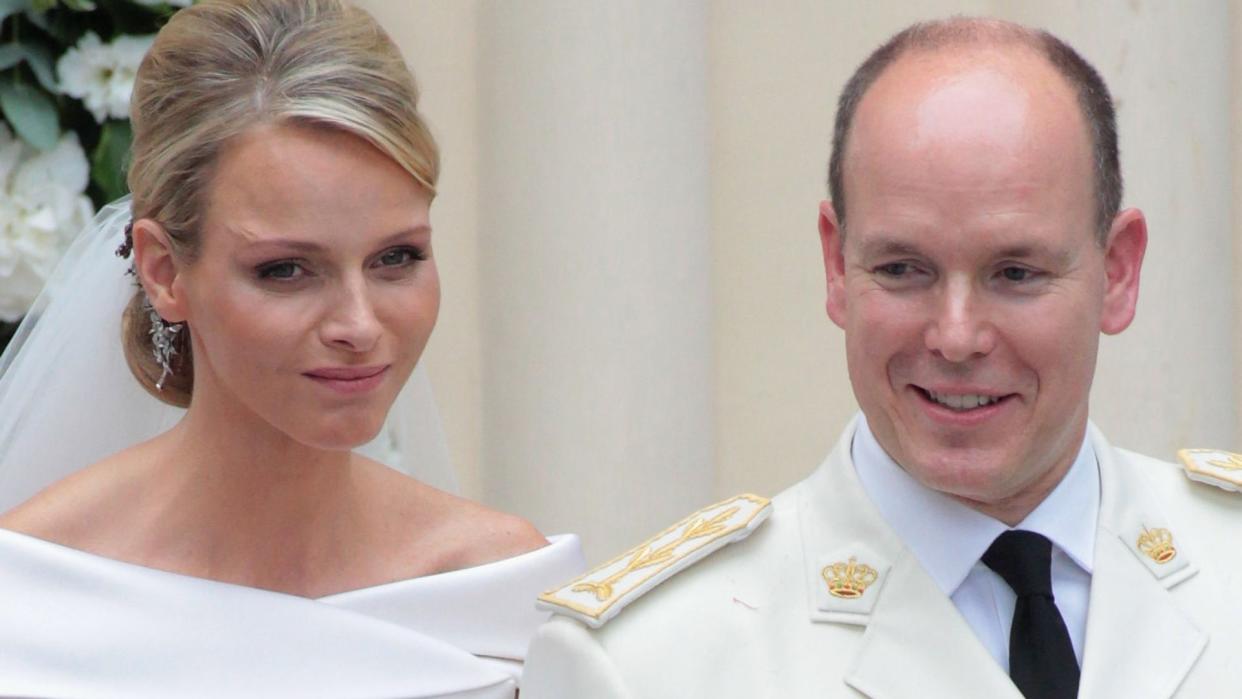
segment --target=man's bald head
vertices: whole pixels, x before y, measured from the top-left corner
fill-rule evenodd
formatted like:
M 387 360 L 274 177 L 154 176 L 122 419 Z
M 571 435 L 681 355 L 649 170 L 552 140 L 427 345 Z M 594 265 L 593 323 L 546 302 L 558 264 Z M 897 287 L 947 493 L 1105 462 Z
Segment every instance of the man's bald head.
M 859 105 L 870 88 L 885 71 L 901 58 L 918 53 L 933 53 L 953 50 L 1018 48 L 1031 51 L 1045 59 L 1068 84 L 1075 94 L 1089 133 L 1094 173 L 1096 237 L 1102 244 L 1120 207 L 1122 189 L 1114 106 L 1106 85 L 1096 70 L 1071 47 L 1050 33 L 999 20 L 964 18 L 952 18 L 916 24 L 893 36 L 862 63 L 846 84 L 838 103 L 829 171 L 829 191 L 839 224 L 845 231 L 847 215 L 847 197 L 844 180 L 845 160 L 851 129 Z

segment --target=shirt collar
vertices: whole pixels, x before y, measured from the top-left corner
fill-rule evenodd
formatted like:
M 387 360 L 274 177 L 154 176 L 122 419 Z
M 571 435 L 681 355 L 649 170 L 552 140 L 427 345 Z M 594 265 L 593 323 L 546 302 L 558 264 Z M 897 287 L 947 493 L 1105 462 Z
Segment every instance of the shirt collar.
M 879 445 L 864 416 L 860 415 L 851 448 L 851 455 L 861 484 L 882 515 L 946 595 L 952 596 L 997 536 L 1008 529 L 1004 523 L 985 515 L 942 493 L 923 486 L 898 465 Z M 1047 537 L 1085 571 L 1092 573 L 1095 531 L 1100 499 L 1098 467 L 1091 441 L 1085 438 L 1076 459 L 1065 476 L 1044 501 L 1015 528 L 1038 532 Z

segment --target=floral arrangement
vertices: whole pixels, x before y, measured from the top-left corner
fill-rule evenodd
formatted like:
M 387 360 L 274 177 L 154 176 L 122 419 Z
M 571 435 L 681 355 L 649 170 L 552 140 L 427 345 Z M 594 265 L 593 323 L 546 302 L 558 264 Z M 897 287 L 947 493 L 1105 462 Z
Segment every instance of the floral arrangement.
M 179 6 L 188 6 L 192 0 L 0 0 L 0 269 L 0 345 L 2 349 L 73 237 L 90 221 L 96 209 L 127 192 L 124 170 L 132 135 L 127 113 L 136 70 L 156 31 Z

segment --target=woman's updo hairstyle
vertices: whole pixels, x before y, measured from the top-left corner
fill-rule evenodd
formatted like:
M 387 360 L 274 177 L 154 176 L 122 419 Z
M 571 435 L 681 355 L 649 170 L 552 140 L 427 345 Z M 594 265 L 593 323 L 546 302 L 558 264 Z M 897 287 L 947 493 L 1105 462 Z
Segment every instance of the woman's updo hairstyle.
M 408 171 L 424 187 L 433 194 L 439 171 L 438 149 L 417 109 L 418 91 L 397 47 L 368 13 L 335 0 L 207 0 L 177 12 L 161 30 L 139 67 L 130 106 L 134 137 L 128 177 L 134 220 L 148 218 L 160 223 L 170 236 L 176 257 L 191 263 L 199 251 L 201 226 L 218 157 L 227 141 L 256 125 L 291 121 L 338 129 L 365 139 Z M 187 407 L 194 382 L 188 327 L 176 334 L 171 374 L 156 388 L 162 369 L 153 354 L 150 315 L 140 288 L 124 313 L 124 349 L 131 371 L 147 391 L 168 404 Z

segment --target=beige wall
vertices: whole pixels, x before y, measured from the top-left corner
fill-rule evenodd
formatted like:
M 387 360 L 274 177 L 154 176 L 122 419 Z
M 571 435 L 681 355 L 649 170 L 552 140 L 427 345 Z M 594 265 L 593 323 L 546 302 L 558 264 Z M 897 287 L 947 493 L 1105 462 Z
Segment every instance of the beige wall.
M 482 408 L 478 252 L 480 241 L 478 221 L 481 208 L 478 196 L 479 159 L 477 53 L 478 5 L 473 2 L 410 2 L 390 0 L 372 0 L 357 3 L 375 16 L 398 43 L 414 72 L 422 94 L 420 107 L 425 111 L 441 149 L 442 174 L 432 212 L 434 254 L 440 270 L 443 292 L 439 319 L 426 358 L 462 492 L 477 497 L 484 487 L 480 465 Z
M 1145 209 L 1152 231 L 1138 318 L 1131 330 L 1103 343 L 1092 414 L 1116 443 L 1168 459 L 1184 444 L 1242 448 L 1242 275 L 1242 220 L 1232 207 L 1242 155 L 1233 134 L 1242 105 L 1235 83 L 1242 23 L 1235 3 L 937 1 L 882 4 L 820 1 L 754 2 L 388 2 L 364 1 L 400 42 L 424 89 L 424 105 L 445 152 L 445 175 L 433 214 L 445 292 L 441 320 L 427 358 L 465 493 L 525 515 L 547 529 L 575 529 L 585 536 L 589 556 L 597 559 L 701 503 L 743 489 L 772 494 L 813 469 L 855 406 L 845 373 L 842 335 L 825 317 L 815 215 L 824 187 L 831 115 L 839 89 L 854 66 L 885 37 L 913 20 L 955 13 L 991 14 L 1047 27 L 1073 43 L 1101 70 L 1117 98 L 1128 203 Z
M 1230 152 L 1233 164 L 1232 173 L 1232 187 L 1233 217 L 1229 235 L 1233 240 L 1233 270 L 1242 270 L 1242 204 L 1235 203 L 1242 200 L 1242 119 L 1237 117 L 1242 114 L 1242 86 L 1238 83 L 1242 75 L 1242 0 L 1232 0 L 1229 4 L 1232 52 L 1229 65 L 1225 72 L 1230 85 L 1231 99 L 1230 115 L 1232 146 Z M 1231 450 L 1242 451 L 1238 446 L 1242 441 L 1242 280 L 1236 271 L 1232 279 L 1233 294 L 1234 364 L 1234 402 L 1237 421 Z

